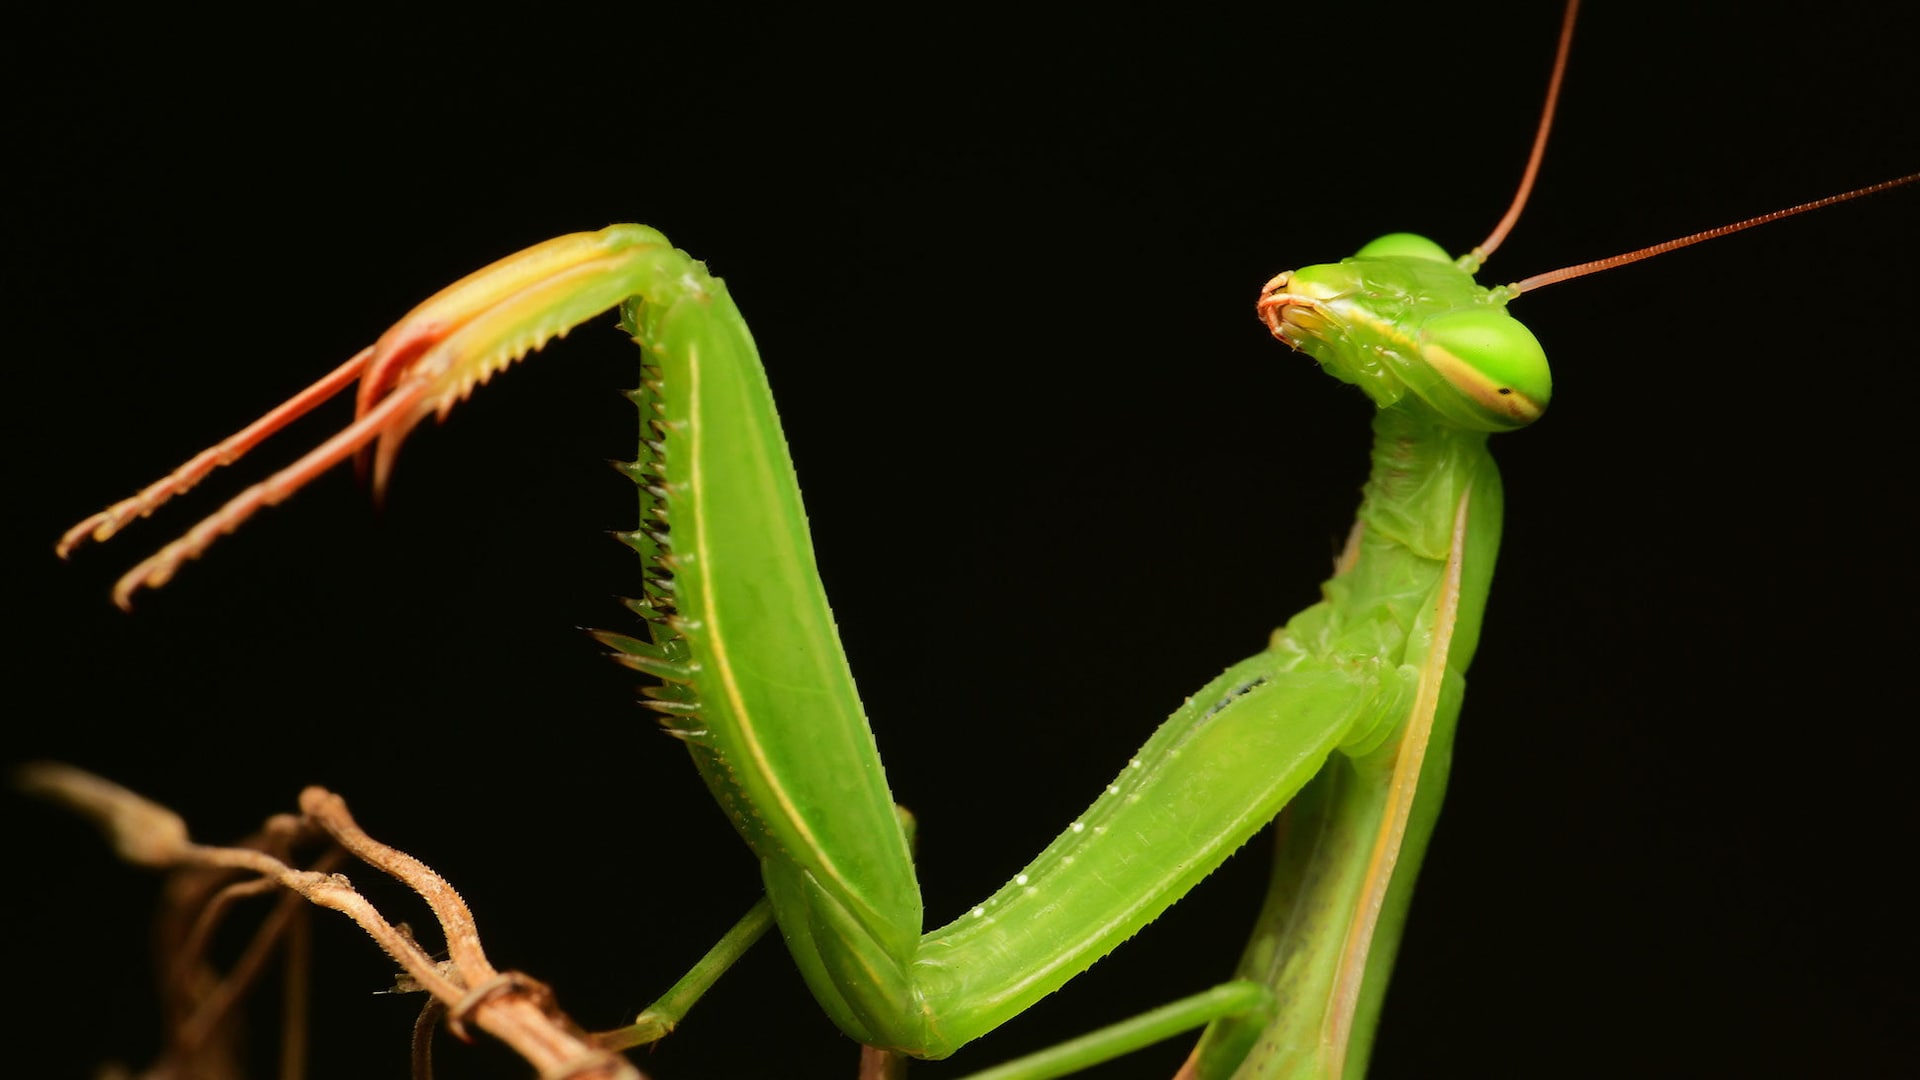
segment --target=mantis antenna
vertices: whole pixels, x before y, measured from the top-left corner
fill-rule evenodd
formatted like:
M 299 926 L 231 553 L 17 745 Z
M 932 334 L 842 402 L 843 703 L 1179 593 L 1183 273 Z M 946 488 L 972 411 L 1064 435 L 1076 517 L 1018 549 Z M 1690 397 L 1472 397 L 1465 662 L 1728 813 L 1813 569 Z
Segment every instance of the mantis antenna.
M 1545 286 L 1612 269 L 1744 230 L 1920 181 L 1920 173 L 1914 173 L 1771 212 L 1729 224 L 1705 230 L 1624 253 L 1530 276 L 1506 287 L 1515 295 L 1536 290 Z
M 1568 280 L 1608 270 L 1775 221 L 1920 181 L 1920 172 L 1840 193 L 1623 253 L 1531 276 L 1507 286 L 1512 296 Z M 1580 0 L 1569 0 L 1566 6 L 1555 59 L 1533 144 L 1519 186 L 1511 203 L 1488 237 L 1461 259 L 1464 268 L 1475 272 L 1503 242 L 1521 216 L 1540 170 L 1566 71 Z
M 1476 270 L 1504 240 L 1517 222 L 1529 198 L 1543 159 L 1567 65 L 1579 7 L 1578 0 L 1569 0 L 1565 10 L 1553 68 L 1535 137 L 1519 186 L 1509 207 L 1487 238 L 1466 256 L 1468 270 Z

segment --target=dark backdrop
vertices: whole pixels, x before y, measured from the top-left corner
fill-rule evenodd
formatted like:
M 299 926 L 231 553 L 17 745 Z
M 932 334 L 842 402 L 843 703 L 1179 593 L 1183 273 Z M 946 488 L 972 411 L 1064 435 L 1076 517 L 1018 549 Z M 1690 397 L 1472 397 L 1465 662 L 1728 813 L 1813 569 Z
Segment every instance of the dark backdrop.
M 621 626 L 635 568 L 601 532 L 633 524 L 630 490 L 599 461 L 629 453 L 631 352 L 600 323 L 491 385 L 444 429 L 416 434 L 383 513 L 338 474 L 248 528 L 126 618 L 105 602 L 112 577 L 215 504 L 215 493 L 63 568 L 48 551 L 57 533 L 308 382 L 455 275 L 551 234 L 633 219 L 657 225 L 728 280 L 762 344 L 806 491 L 824 574 L 899 798 L 920 813 L 930 918 L 946 920 L 1006 878 L 1081 809 L 1169 708 L 1315 596 L 1364 474 L 1366 404 L 1272 342 L 1250 313 L 1256 287 L 1280 268 L 1339 257 L 1381 230 L 1415 228 L 1462 250 L 1500 215 L 1527 148 L 1557 24 L 1550 4 L 1508 22 L 1435 4 L 1411 22 L 1319 5 L 1225 26 L 1103 17 L 1064 32 L 966 14 L 868 28 L 839 15 L 770 26 L 740 12 L 687 22 L 677 10 L 533 26 L 312 12 L 298 33 L 154 14 L 106 22 L 74 6 L 10 37 L 8 593 L 14 615 L 5 757 L 59 757 L 103 772 L 185 811 L 202 838 L 230 839 L 316 781 L 345 792 L 371 830 L 444 869 L 475 904 L 497 962 L 548 978 L 584 1022 L 612 1025 L 661 990 L 754 896 L 753 865 L 684 762 L 577 626 Z M 1912 1060 L 1911 904 L 1894 883 L 1912 846 L 1912 320 L 1919 193 L 1903 192 L 1524 300 L 1518 308 L 1555 357 L 1559 395 L 1543 424 L 1497 441 L 1508 479 L 1508 540 L 1460 733 L 1457 768 L 1383 1026 L 1376 1075 L 1870 1075 Z M 1920 168 L 1909 37 L 1879 4 L 1748 6 L 1731 22 L 1650 3 L 1591 11 L 1535 206 L 1493 267 L 1510 279 Z M 14 1039 L 50 1078 L 152 1047 L 142 928 L 155 887 L 61 814 L 8 797 L 5 955 L 27 1010 Z M 1225 975 L 1258 899 L 1266 859 L 1257 842 L 1158 925 L 963 1060 L 977 1066 L 1195 989 Z M 852 1052 L 768 947 L 650 1061 L 659 1076 L 850 1075 Z M 407 1003 L 368 995 L 386 976 L 372 947 L 324 923 L 315 1076 L 401 1076 Z M 501 1053 L 448 1051 L 447 1076 L 522 1075 Z M 1100 1075 L 1166 1075 L 1177 1046 Z

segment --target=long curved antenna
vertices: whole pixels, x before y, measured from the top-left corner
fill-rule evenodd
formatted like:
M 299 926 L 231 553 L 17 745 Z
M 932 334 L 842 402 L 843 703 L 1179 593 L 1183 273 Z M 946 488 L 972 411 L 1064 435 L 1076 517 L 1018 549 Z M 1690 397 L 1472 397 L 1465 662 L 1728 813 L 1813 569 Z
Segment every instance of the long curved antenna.
M 1782 219 L 1920 181 L 1920 173 L 1914 173 L 1681 237 L 1621 254 L 1531 276 L 1506 287 L 1513 296 L 1553 284 L 1607 270 Z
M 1472 262 L 1469 269 L 1476 270 L 1502 242 L 1517 222 L 1529 197 L 1543 159 L 1567 65 L 1580 0 L 1568 0 L 1549 85 L 1532 149 L 1515 197 L 1506 212 L 1486 239 L 1465 257 Z

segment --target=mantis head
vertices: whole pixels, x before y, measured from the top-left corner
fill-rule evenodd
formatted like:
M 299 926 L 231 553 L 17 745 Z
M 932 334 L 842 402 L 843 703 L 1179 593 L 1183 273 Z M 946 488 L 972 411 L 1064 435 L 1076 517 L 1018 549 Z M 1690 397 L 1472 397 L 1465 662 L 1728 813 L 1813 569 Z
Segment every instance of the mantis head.
M 1362 388 L 1382 409 L 1400 404 L 1410 393 L 1448 423 L 1478 431 L 1509 431 L 1538 420 L 1551 396 L 1551 377 L 1544 351 L 1532 333 L 1504 309 L 1513 291 L 1482 287 L 1434 242 L 1405 232 L 1373 240 L 1352 258 L 1281 273 L 1264 286 L 1256 311 L 1277 338 L 1316 359 L 1331 375 Z

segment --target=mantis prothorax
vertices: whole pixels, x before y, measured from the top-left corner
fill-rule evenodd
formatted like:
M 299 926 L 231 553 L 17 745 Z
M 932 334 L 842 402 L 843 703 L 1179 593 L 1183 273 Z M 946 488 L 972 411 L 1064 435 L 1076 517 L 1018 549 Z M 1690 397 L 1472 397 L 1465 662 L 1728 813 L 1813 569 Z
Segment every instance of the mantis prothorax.
M 762 401 L 747 365 L 743 331 L 730 322 L 724 308 L 710 322 L 701 318 L 700 307 L 719 304 L 725 297 L 715 284 L 701 278 L 696 265 L 671 252 L 656 233 L 612 230 L 589 241 L 583 237 L 544 250 L 560 254 L 570 267 L 593 265 L 603 250 L 614 250 L 608 261 L 620 260 L 619 270 L 594 279 L 613 283 L 612 294 L 623 295 L 641 287 L 668 290 L 634 313 L 643 340 L 662 346 L 660 363 L 686 366 L 663 370 L 661 397 L 647 406 L 667 410 L 657 452 L 673 468 L 673 461 L 694 462 L 700 468 L 698 481 L 668 472 L 657 484 L 669 505 L 677 496 L 682 500 L 674 509 L 672 558 L 675 571 L 675 605 L 684 621 L 689 610 L 703 613 L 709 603 L 725 606 L 730 585 L 751 584 L 756 590 L 767 580 L 788 583 L 792 588 L 810 593 L 788 610 L 800 610 L 799 620 L 813 622 L 811 641 L 831 640 L 831 627 L 804 565 L 794 569 L 794 562 L 805 562 L 805 535 L 795 530 L 799 521 L 792 507 L 782 517 L 775 512 L 792 499 L 780 481 L 784 470 L 776 465 L 743 468 L 740 462 L 719 460 L 708 455 L 739 453 L 748 446 L 766 463 L 779 457 L 777 429 L 772 426 L 770 407 Z M 1371 574 L 1402 575 L 1390 586 L 1370 584 L 1333 607 L 1310 612 L 1298 621 L 1292 645 L 1283 646 L 1284 661 L 1269 653 L 1247 663 L 1261 665 L 1255 675 L 1245 665 L 1205 693 L 1197 694 L 1188 721 L 1204 717 L 1205 725 L 1223 725 L 1241 713 L 1251 711 L 1262 698 L 1277 693 L 1280 675 L 1287 662 L 1296 664 L 1287 674 L 1299 673 L 1303 663 L 1311 676 L 1300 681 L 1308 696 L 1326 702 L 1287 713 L 1304 717 L 1311 733 L 1289 728 L 1280 737 L 1304 759 L 1301 772 L 1311 770 L 1335 742 L 1347 742 L 1352 750 L 1364 749 L 1369 742 L 1391 739 L 1400 719 L 1379 720 L 1373 707 L 1355 703 L 1391 700 L 1403 708 L 1407 702 L 1425 700 L 1413 712 L 1439 713 L 1440 687 L 1446 685 L 1439 652 L 1423 642 L 1408 658 L 1405 628 L 1412 626 L 1417 637 L 1431 635 L 1434 625 L 1443 628 L 1437 638 L 1445 641 L 1445 629 L 1457 617 L 1462 628 L 1452 632 L 1450 649 L 1445 653 L 1453 667 L 1463 666 L 1465 654 L 1470 654 L 1479 598 L 1484 595 L 1493 532 L 1497 525 L 1495 482 L 1478 444 L 1482 437 L 1449 435 L 1438 440 L 1451 447 L 1448 465 L 1435 473 L 1449 477 L 1437 505 L 1423 506 L 1407 515 L 1426 533 L 1416 546 L 1425 546 L 1430 564 L 1417 571 L 1399 557 L 1410 542 L 1409 535 L 1380 552 L 1377 559 L 1360 559 L 1348 577 L 1350 588 Z M 868 837 L 884 852 L 870 856 L 863 852 L 835 856 L 836 860 L 864 860 L 870 857 L 885 868 L 877 875 L 851 874 L 852 893 L 837 893 L 828 887 L 824 899 L 813 895 L 816 881 L 841 880 L 838 875 L 814 868 L 796 871 L 792 866 L 769 869 L 771 887 L 803 924 L 845 923 L 832 929 L 879 945 L 879 962 L 864 958 L 859 962 L 884 965 L 890 957 L 897 967 L 902 950 L 942 948 L 953 938 L 969 938 L 988 932 L 973 927 L 997 927 L 1003 930 L 1015 921 L 1010 908 L 1021 902 L 1023 891 L 1064 879 L 1064 873 L 1051 878 L 1054 867 L 1044 854 L 1024 884 L 1015 878 L 1015 885 L 981 906 L 983 914 L 970 918 L 964 915 L 947 938 L 936 938 L 932 946 L 901 945 L 905 933 L 894 913 L 914 905 L 872 901 L 868 894 L 910 892 L 899 876 L 908 873 L 884 791 L 867 790 L 848 812 L 864 816 L 864 826 L 844 830 L 846 835 Z M 703 644 L 696 636 L 701 629 L 718 634 L 713 628 L 719 619 L 697 615 L 691 621 L 705 624 L 702 628 L 688 625 L 653 644 L 659 655 L 649 655 L 648 650 L 634 645 L 637 665 L 663 675 L 676 684 L 696 684 L 701 709 L 691 710 L 705 727 L 683 724 L 697 746 L 711 729 L 717 701 L 726 700 L 729 695 L 696 677 L 710 674 L 721 660 L 752 655 L 754 661 L 746 666 L 762 671 L 772 661 L 750 651 L 755 648 L 753 626 L 766 625 L 754 620 L 743 631 L 726 630 L 724 636 Z M 783 564 L 766 570 L 730 571 L 710 582 L 700 581 L 700 596 L 690 596 L 688 563 L 715 562 L 728 540 L 717 534 L 709 546 L 701 524 L 689 524 L 688 517 L 704 521 L 703 513 L 685 514 L 684 507 L 723 506 L 731 518 L 737 509 L 743 521 L 755 513 L 776 513 L 773 523 L 746 530 L 755 544 L 765 543 L 769 534 L 782 539 L 735 557 Z M 1375 613 L 1385 610 L 1384 595 L 1399 590 L 1418 597 L 1406 607 L 1409 612 L 1370 622 L 1401 623 L 1400 629 L 1384 636 L 1370 627 L 1366 648 L 1353 654 L 1384 670 L 1356 676 L 1350 664 L 1327 663 L 1325 653 L 1306 661 L 1290 651 L 1302 636 L 1324 635 L 1334 639 L 1350 630 L 1344 618 L 1364 609 Z M 926 1032 L 902 1029 L 911 1026 L 887 1007 L 907 991 L 880 993 L 878 1002 L 841 1001 L 835 1015 L 845 1024 L 874 1041 L 938 1052 L 949 1044 L 926 1037 Z M 964 1036 L 1026 1000 L 971 991 L 938 1003 L 935 1027 L 949 1025 Z M 748 384 L 737 390 L 744 405 L 710 412 L 671 412 L 683 406 L 698 411 L 706 399 L 689 399 L 676 392 L 697 378 L 703 388 L 714 381 L 708 375 L 746 378 Z M 829 948 L 817 948 L 809 969 L 817 987 L 873 989 L 896 977 L 866 981 L 847 977 L 843 967 L 850 961 Z M 1299 301 L 1269 306 L 1269 318 L 1278 333 L 1288 328 L 1303 330 L 1314 324 L 1310 312 L 1325 304 L 1326 296 L 1277 293 Z M 1097 803 L 1095 810 L 1077 824 L 1098 831 L 1103 825 L 1127 820 L 1101 816 L 1122 813 L 1126 799 L 1152 794 L 1152 788 L 1123 786 L 1129 774 L 1122 773 L 1109 802 Z M 511 276 L 488 279 L 488 304 L 506 292 L 518 292 L 526 280 L 537 284 L 554 280 L 542 272 L 527 278 L 516 277 L 530 267 L 525 257 L 519 257 L 500 272 Z M 791 830 L 843 833 L 841 826 L 808 826 L 804 811 L 797 821 L 773 827 L 771 839 L 766 834 L 749 838 L 760 840 L 764 859 L 775 848 L 796 846 Z M 1218 799 L 1218 806 L 1238 817 L 1261 818 L 1284 798 L 1284 791 L 1271 791 L 1236 803 Z M 1384 433 L 1394 439 L 1427 439 L 1430 419 L 1409 420 L 1412 402 L 1401 403 L 1402 411 L 1382 414 L 1393 417 L 1387 425 L 1415 423 L 1414 429 L 1389 427 Z M 850 688 L 836 674 L 820 682 L 824 696 L 843 699 L 832 712 L 852 712 Z M 1412 260 L 1401 268 L 1421 273 L 1446 265 L 1430 259 L 1426 248 L 1415 254 L 1403 246 L 1390 258 Z M 1186 879 L 1129 891 L 1141 899 L 1128 902 L 1149 907 L 1169 890 L 1185 887 Z M 1489 424 L 1493 420 L 1474 419 L 1474 398 L 1436 404 L 1469 424 Z M 791 680 L 782 675 L 780 689 L 767 692 L 769 702 L 778 702 L 781 712 L 792 707 Z M 769 794 L 767 782 L 750 796 L 754 804 L 781 803 L 778 794 Z M 1218 847 L 1225 848 L 1245 837 L 1239 825 L 1224 830 Z M 1271 784 L 1284 789 L 1295 781 L 1286 772 L 1248 783 Z M 1076 958 L 1104 947 L 1105 937 L 1068 951 Z M 715 370 L 716 352 L 733 349 L 738 366 L 724 364 Z M 822 739 L 815 727 L 796 751 L 812 751 Z M 802 767 L 795 773 L 783 767 L 772 770 L 779 783 L 789 783 L 784 777 L 810 774 Z M 981 1002 L 994 1003 L 981 1009 L 984 1018 L 966 1021 L 967 1008 Z M 1525 383 L 1525 378 L 1497 379 L 1495 393 Z M 1374 544 L 1393 534 L 1376 524 L 1367 537 Z M 735 482 L 761 485 L 751 492 L 733 492 L 723 485 Z M 1446 597 L 1463 597 L 1464 615 L 1453 615 Z M 1093 861 L 1070 847 L 1054 853 L 1055 861 L 1071 856 Z M 744 752 L 736 746 L 708 750 L 738 759 Z M 860 753 L 860 748 L 829 750 L 831 761 L 844 761 L 843 753 Z M 553 313 L 553 304 L 535 304 L 533 311 L 540 318 Z M 1388 499 L 1378 499 L 1372 504 L 1375 513 L 1390 513 Z M 1426 390 L 1444 399 L 1449 392 L 1440 384 L 1427 384 Z M 827 805 L 826 800 L 790 799 L 798 806 Z M 1152 771 L 1171 771 L 1164 756 L 1153 762 Z M 672 290 L 691 281 L 690 291 L 671 300 Z M 1458 541 L 1461 537 L 1474 537 L 1476 555 Z M 741 724 L 752 734 L 759 730 L 750 714 Z M 869 916 L 864 909 L 888 908 L 889 915 Z M 778 655 L 784 637 L 764 645 Z M 1294 282 L 1314 282 L 1316 274 L 1295 275 Z M 680 347 L 692 344 L 698 347 L 699 357 L 690 356 Z M 1414 673 L 1403 685 L 1395 681 L 1404 670 Z M 1330 367 L 1338 366 L 1340 354 L 1321 361 Z M 644 549 L 652 542 L 644 535 L 634 541 Z M 797 616 L 785 615 L 773 622 L 791 624 Z M 1179 783 L 1178 775 L 1157 778 L 1163 783 Z M 844 805 L 837 797 L 830 801 L 836 814 Z M 1073 923 L 1087 921 L 1085 913 L 1075 912 Z M 1191 831 L 1191 822 L 1176 822 L 1181 831 Z M 688 484 L 687 490 L 676 493 L 673 483 Z M 511 341 L 514 330 L 495 335 Z M 741 697 L 752 697 L 752 688 L 741 689 Z M 1476 493 L 1470 500 L 1461 497 L 1469 488 Z M 997 906 L 1009 914 L 996 914 L 987 910 Z M 809 653 L 802 660 L 815 661 L 819 653 Z M 569 300 L 581 292 L 562 290 Z M 1356 379 L 1363 377 L 1357 369 L 1347 369 Z M 1424 577 L 1426 580 L 1410 584 L 1408 577 Z M 917 911 L 909 929 L 917 932 Z M 397 408 L 405 399 L 389 398 Z M 1167 742 L 1178 742 L 1181 736 L 1167 736 Z M 690 665 L 700 665 L 703 671 L 695 673 Z M 1544 388 L 1532 396 L 1544 399 Z M 418 321 L 402 325 L 417 329 Z M 1166 805 L 1185 805 L 1180 799 Z

